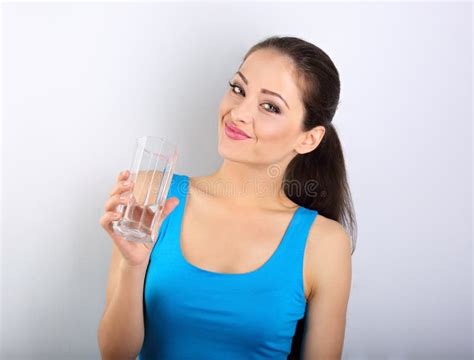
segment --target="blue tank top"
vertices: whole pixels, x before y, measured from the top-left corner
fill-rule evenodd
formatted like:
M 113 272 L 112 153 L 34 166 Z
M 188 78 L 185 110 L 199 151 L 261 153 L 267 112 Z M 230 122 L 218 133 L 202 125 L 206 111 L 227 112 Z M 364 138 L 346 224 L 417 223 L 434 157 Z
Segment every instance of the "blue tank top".
M 139 355 L 140 360 L 162 359 L 167 360 L 215 360 L 287 359 L 298 320 L 304 317 L 306 309 L 303 281 L 303 259 L 306 241 L 311 225 L 318 212 L 302 207 L 297 208 L 277 249 L 263 265 L 254 271 L 237 274 L 212 272 L 194 266 L 185 259 L 181 251 L 180 240 L 181 225 L 188 192 L 189 176 L 174 173 L 167 198 L 176 197 L 181 201 L 165 219 L 160 228 L 157 241 L 151 253 L 144 284 L 144 321 L 145 329 L 144 342 Z

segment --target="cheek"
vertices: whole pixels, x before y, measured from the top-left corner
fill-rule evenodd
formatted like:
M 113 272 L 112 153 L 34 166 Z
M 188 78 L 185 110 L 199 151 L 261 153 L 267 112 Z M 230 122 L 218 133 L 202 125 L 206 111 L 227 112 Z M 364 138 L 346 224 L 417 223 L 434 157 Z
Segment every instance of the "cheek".
M 226 107 L 226 102 L 225 97 L 221 99 L 219 106 L 219 112 L 220 118 L 225 114 L 225 110 L 227 106 Z
M 292 131 L 287 125 L 282 122 L 274 121 L 276 119 L 266 119 L 261 121 L 256 124 L 256 130 L 257 136 L 262 142 L 266 141 L 271 142 L 276 142 L 280 143 L 291 137 Z
M 286 124 L 282 123 L 278 124 L 274 121 L 271 123 L 270 121 L 266 122 L 260 121 L 256 126 L 257 141 L 254 148 L 255 155 L 259 157 L 263 157 L 267 159 L 274 159 L 272 161 L 278 161 L 276 159 L 283 157 L 293 149 L 297 135 L 294 128 L 287 123 Z
M 229 93 L 225 93 L 221 100 L 221 107 L 225 109 L 228 109 L 232 107 L 235 103 L 235 99 Z
M 234 105 L 232 101 L 227 94 L 223 96 L 219 105 L 219 119 L 222 123 L 224 116 L 229 116 L 229 112 L 230 112 Z

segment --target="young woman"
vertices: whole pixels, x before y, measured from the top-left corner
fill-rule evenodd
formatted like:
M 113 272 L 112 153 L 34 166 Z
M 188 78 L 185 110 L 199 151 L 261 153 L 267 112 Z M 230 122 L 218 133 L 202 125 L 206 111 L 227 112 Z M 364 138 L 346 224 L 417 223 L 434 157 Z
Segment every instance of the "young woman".
M 355 248 L 355 217 L 348 185 L 342 148 L 336 131 L 331 123 L 339 101 L 340 85 L 338 72 L 330 58 L 318 47 L 299 38 L 273 36 L 251 47 L 231 81 L 220 105 L 218 121 L 218 150 L 223 159 L 222 165 L 212 174 L 200 178 L 174 173 L 155 246 L 129 242 L 112 232 L 112 222 L 120 218 L 115 209 L 121 203 L 120 194 L 131 188 L 124 183 L 130 173 L 121 173 L 108 199 L 100 222 L 113 241 L 105 310 L 98 329 L 98 343 L 104 359 L 183 359 L 341 359 L 351 281 L 351 256 Z

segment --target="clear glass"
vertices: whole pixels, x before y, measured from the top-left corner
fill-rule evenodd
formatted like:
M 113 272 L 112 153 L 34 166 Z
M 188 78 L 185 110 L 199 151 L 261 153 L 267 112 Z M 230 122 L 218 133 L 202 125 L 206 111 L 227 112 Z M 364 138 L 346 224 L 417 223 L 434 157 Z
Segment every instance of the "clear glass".
M 157 239 L 159 227 L 159 220 L 166 200 L 178 155 L 177 145 L 163 138 L 152 136 L 145 136 L 138 138 L 134 157 L 130 169 L 129 179 L 132 184 L 131 190 L 124 193 L 128 200 L 127 205 L 120 204 L 118 210 L 123 215 L 120 220 L 114 223 L 113 227 L 115 232 L 130 241 L 153 244 Z

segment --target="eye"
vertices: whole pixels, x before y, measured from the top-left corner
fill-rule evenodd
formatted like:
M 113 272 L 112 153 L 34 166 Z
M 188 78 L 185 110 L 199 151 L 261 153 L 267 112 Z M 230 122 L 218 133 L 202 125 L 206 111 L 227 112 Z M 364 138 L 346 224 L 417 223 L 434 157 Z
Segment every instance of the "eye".
M 233 92 L 238 95 L 245 95 L 245 93 L 238 84 L 234 84 L 230 82 L 229 81 L 229 86 L 231 87 Z M 267 109 L 274 109 L 269 111 L 276 114 L 277 114 L 281 113 L 279 107 L 276 106 L 271 103 L 264 103 L 264 105 L 269 105 L 269 107 L 264 107 Z M 235 89 L 239 89 L 239 92 L 235 92 Z
M 280 112 L 279 108 L 270 103 L 264 103 L 264 105 L 268 105 L 273 109 L 275 110 L 271 111 L 269 111 L 277 114 L 281 113 Z M 268 107 L 267 108 L 268 110 Z
M 233 92 L 237 94 L 240 94 L 242 93 L 242 90 L 239 85 L 235 84 L 232 84 L 230 81 L 229 83 L 230 87 L 231 87 Z M 237 93 L 235 91 L 236 88 L 240 89 L 239 90 L 239 92 Z

